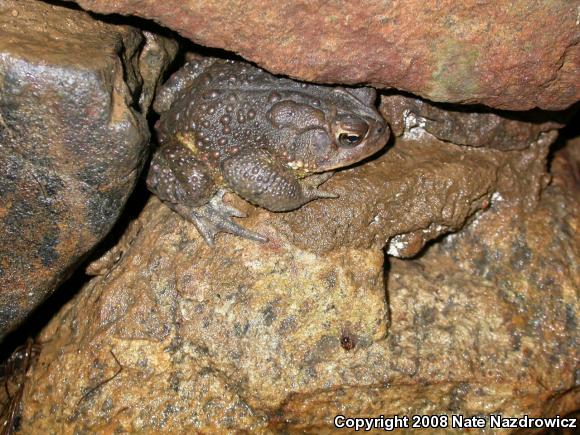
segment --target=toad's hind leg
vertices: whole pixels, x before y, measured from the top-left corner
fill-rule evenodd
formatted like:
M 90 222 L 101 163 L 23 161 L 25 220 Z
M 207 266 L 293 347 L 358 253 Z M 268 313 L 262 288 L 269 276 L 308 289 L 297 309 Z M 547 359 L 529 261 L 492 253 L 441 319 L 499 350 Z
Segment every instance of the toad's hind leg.
M 233 222 L 232 217 L 245 217 L 243 213 L 230 206 L 226 205 L 222 200 L 224 191 L 217 189 L 212 180 L 209 170 L 205 164 L 201 161 L 187 148 L 178 144 L 168 144 L 157 151 L 153 158 L 147 180 L 148 188 L 173 210 L 189 221 L 193 223 L 209 245 L 213 246 L 215 236 L 220 232 L 227 232 L 249 239 L 264 242 L 266 238 L 248 230 Z

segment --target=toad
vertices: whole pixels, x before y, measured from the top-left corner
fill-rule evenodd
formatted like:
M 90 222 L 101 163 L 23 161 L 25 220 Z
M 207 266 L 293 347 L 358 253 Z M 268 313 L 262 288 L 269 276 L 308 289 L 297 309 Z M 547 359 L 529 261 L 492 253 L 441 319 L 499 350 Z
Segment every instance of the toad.
M 353 164 L 375 153 L 385 145 L 389 136 L 387 125 L 374 106 L 376 94 L 372 88 L 345 88 L 309 84 L 275 76 L 244 62 L 211 58 L 193 59 L 170 78 L 160 91 L 154 106 L 161 116 L 156 126 L 160 146 L 153 156 L 147 180 L 148 188 L 173 210 L 194 224 L 209 245 L 213 245 L 216 234 L 226 232 L 264 243 L 266 238 L 239 225 L 231 218 L 246 216 L 222 200 L 225 191 L 232 191 L 253 204 L 275 212 L 292 211 L 313 200 L 338 196 L 318 187 L 332 175 L 332 170 Z

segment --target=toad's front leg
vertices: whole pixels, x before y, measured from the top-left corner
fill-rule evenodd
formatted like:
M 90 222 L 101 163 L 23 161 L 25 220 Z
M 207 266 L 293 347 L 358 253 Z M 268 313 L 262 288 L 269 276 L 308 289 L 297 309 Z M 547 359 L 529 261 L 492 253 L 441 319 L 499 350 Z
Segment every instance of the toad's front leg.
M 296 209 L 310 201 L 321 198 L 337 198 L 335 194 L 318 190 L 317 186 L 322 182 L 323 178 L 314 176 L 310 181 L 308 179 L 301 181 L 288 169 L 283 166 L 267 151 L 263 149 L 249 149 L 226 160 L 222 163 L 222 171 L 225 180 L 232 189 L 243 198 L 259 206 L 275 212 L 288 211 Z
M 243 213 L 223 202 L 224 190 L 218 190 L 213 181 L 206 164 L 201 161 L 187 148 L 179 144 L 168 144 L 157 151 L 152 160 L 147 180 L 148 188 L 173 210 L 186 219 L 194 224 L 209 246 L 213 246 L 215 237 L 220 232 L 231 233 L 246 238 L 262 242 L 268 241 L 265 237 L 244 228 L 233 221 L 231 217 L 246 217 Z

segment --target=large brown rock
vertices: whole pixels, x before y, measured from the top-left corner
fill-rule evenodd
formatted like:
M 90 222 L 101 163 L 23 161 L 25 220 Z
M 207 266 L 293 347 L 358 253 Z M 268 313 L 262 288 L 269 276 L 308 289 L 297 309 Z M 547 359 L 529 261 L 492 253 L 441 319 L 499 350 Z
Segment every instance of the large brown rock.
M 379 159 L 336 174 L 328 183 L 342 198 L 311 203 L 298 212 L 278 214 L 246 207 L 251 214 L 242 224 L 267 235 L 271 242 L 260 244 L 227 235 L 219 236 L 214 250 L 206 246 L 194 227 L 153 198 L 113 251 L 90 270 L 99 274 L 53 319 L 39 337 L 43 352 L 26 379 L 22 405 L 23 433 L 138 432 L 144 433 L 243 430 L 258 434 L 286 430 L 318 431 L 331 428 L 334 415 L 457 414 L 549 415 L 571 411 L 574 401 L 574 369 L 577 365 L 577 278 L 565 267 L 545 267 L 579 260 L 574 232 L 580 207 L 575 196 L 567 194 L 556 180 L 538 206 L 537 197 L 543 177 L 547 142 L 534 140 L 526 150 L 504 152 L 493 149 L 457 147 L 424 135 L 414 139 L 402 137 Z M 418 234 L 426 241 L 471 217 L 476 218 L 467 231 L 430 250 L 418 260 L 391 260 L 390 267 L 384 268 L 382 248 L 392 234 Z M 401 255 L 419 251 L 422 242 L 391 248 Z M 526 173 L 533 183 L 519 183 Z
M 117 219 L 138 178 L 147 154 L 149 134 L 145 118 L 156 85 L 176 46 L 150 33 L 143 34 L 135 28 L 96 21 L 88 13 L 30 0 L 1 0 L 0 8 L 0 338 L 20 322 L 61 283 L 68 277 L 76 265 L 109 231 Z
M 285 2 L 200 0 L 71 0 L 95 12 L 130 14 L 155 20 L 199 44 L 233 51 L 275 73 L 285 74 L 309 81 L 350 84 L 368 83 L 380 88 L 394 88 L 411 92 L 434 101 L 447 102 L 481 103 L 498 108 L 521 110 L 539 107 L 552 110 L 565 108 L 580 99 L 580 32 L 578 24 L 578 0 L 545 1 L 541 0 L 518 1 L 394 0 L 387 2 L 372 0 L 357 2 L 299 1 Z

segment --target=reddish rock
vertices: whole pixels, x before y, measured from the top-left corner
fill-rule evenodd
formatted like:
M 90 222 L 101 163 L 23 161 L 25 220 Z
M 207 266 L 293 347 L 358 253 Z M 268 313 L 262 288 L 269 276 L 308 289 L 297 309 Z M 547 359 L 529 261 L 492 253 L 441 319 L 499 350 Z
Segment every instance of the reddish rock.
M 117 219 L 138 178 L 148 152 L 149 135 L 145 115 L 156 85 L 176 46 L 152 34 L 143 35 L 135 28 L 96 21 L 88 13 L 30 0 L 2 0 L 0 4 L 0 181 L 0 338 L 20 322 L 69 276 L 75 266 L 109 231 Z M 135 110 L 139 97 L 142 111 Z
M 565 108 L 580 99 L 580 34 L 578 23 L 578 1 L 499 1 L 408 0 L 349 2 L 303 1 L 265 3 L 260 0 L 225 2 L 218 0 L 147 0 L 74 0 L 83 7 L 96 12 L 128 14 L 153 19 L 201 45 L 226 49 L 237 53 L 274 73 L 285 74 L 308 81 L 351 84 L 368 83 L 380 88 L 393 88 L 408 91 L 434 101 L 445 102 L 482 103 L 496 108 L 522 110 L 538 107 L 553 110 Z

